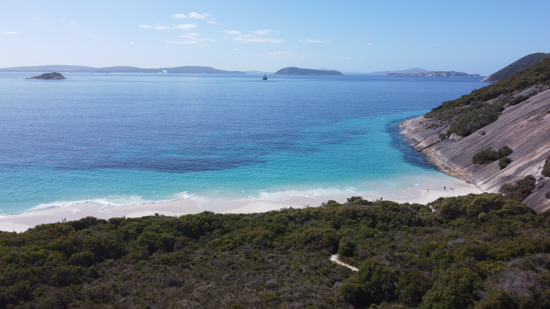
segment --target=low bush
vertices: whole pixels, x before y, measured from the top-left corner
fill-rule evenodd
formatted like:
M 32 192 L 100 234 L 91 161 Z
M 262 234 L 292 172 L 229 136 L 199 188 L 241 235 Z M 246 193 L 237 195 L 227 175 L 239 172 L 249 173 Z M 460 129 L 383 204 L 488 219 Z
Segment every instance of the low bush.
M 521 202 L 528 196 L 531 194 L 535 187 L 536 180 L 533 176 L 529 175 L 522 179 L 515 182 L 515 184 L 507 183 L 501 186 L 499 191 L 505 195 L 510 198 Z
M 485 164 L 490 163 L 503 158 L 513 153 L 513 150 L 507 146 L 505 146 L 496 151 L 491 148 L 484 149 L 477 153 L 472 157 L 472 162 L 475 164 Z M 501 169 L 503 168 L 502 166 Z
M 549 199 L 550 199 L 550 189 L 545 195 L 546 198 Z
M 509 102 L 509 105 L 514 106 L 512 105 L 516 105 L 528 99 L 529 97 L 530 96 L 520 95 L 516 97 Z
M 543 173 L 541 174 L 547 177 L 550 177 L 550 158 L 549 156 L 546 160 L 541 173 Z
M 500 169 L 504 169 L 505 168 L 510 164 L 512 160 L 508 157 L 506 157 L 508 156 L 504 157 L 499 160 L 499 164 L 498 164 L 500 168 Z

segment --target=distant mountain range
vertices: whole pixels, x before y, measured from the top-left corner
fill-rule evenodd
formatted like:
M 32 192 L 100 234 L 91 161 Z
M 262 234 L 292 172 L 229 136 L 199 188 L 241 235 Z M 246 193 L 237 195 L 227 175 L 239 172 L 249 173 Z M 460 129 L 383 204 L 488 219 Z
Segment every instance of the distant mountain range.
M 495 82 L 501 79 L 506 78 L 519 71 L 527 68 L 535 64 L 540 62 L 546 58 L 550 58 L 550 53 L 535 53 L 523 57 L 493 74 L 492 74 L 480 81 L 483 82 Z
M 461 72 L 449 71 L 429 71 L 425 72 L 403 73 L 389 73 L 384 76 L 401 77 L 480 77 L 480 75 L 478 74 L 470 74 Z
M 321 70 L 309 69 L 293 67 L 287 67 L 282 69 L 281 69 L 274 73 L 274 75 L 324 75 L 322 76 L 329 75 L 344 75 L 340 72 L 331 70 Z
M 195 74 L 246 74 L 245 72 L 237 71 L 229 71 L 219 70 L 211 67 L 199 66 L 185 66 L 169 68 L 161 68 L 151 69 L 126 66 L 118 66 L 99 68 L 83 66 L 59 65 L 46 65 L 44 66 L 29 66 L 5 68 L 0 69 L 0 72 L 48 72 L 97 73 L 172 73 Z

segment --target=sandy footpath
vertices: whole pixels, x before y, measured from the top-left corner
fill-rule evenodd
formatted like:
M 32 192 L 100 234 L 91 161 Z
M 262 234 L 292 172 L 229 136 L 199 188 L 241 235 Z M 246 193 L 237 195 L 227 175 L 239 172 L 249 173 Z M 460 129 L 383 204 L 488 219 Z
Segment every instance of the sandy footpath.
M 116 206 L 92 202 L 86 202 L 63 207 L 59 207 L 13 215 L 0 216 L 0 231 L 21 232 L 40 224 L 77 220 L 89 216 L 104 219 L 116 217 L 139 217 L 152 215 L 156 213 L 168 216 L 179 216 L 187 214 L 194 214 L 206 211 L 212 211 L 216 213 L 250 213 L 265 212 L 289 207 L 300 208 L 318 206 L 330 199 L 340 202 L 344 202 L 351 196 L 306 196 L 298 194 L 285 199 L 275 200 L 248 199 L 230 200 L 220 200 L 208 202 L 190 199 L 185 199 L 163 202 Z M 359 193 L 354 195 L 359 195 L 368 200 L 376 200 L 381 198 L 401 203 L 416 203 L 425 204 L 442 197 L 466 195 L 472 193 L 478 194 L 482 192 L 475 186 L 450 177 L 444 180 L 439 179 L 435 180 L 425 179 L 406 188 L 391 193 L 383 194 L 372 192 Z

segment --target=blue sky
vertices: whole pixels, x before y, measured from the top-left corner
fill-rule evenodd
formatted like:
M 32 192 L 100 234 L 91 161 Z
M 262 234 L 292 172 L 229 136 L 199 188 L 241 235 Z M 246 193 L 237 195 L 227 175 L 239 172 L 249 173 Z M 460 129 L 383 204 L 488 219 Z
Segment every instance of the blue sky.
M 550 11 L 550 1 L 412 1 L 325 1 L 321 0 L 311 1 L 237 1 L 182 1 L 161 0 L 153 1 L 109 1 L 5 0 L 0 3 L 0 67 L 25 66 L 55 64 L 80 65 L 99 67 L 125 65 L 152 68 L 191 65 L 211 66 L 227 70 L 255 70 L 274 71 L 287 66 L 310 68 L 330 68 L 350 72 L 366 72 L 403 69 L 418 67 L 430 70 L 451 70 L 489 75 L 521 57 L 534 52 L 550 52 L 550 23 L 547 16 Z

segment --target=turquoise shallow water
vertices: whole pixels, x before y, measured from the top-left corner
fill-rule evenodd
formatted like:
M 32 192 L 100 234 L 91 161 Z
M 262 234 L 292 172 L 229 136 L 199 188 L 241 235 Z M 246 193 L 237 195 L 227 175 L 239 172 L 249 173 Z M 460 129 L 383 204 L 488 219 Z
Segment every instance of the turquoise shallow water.
M 32 73 L 0 73 L 0 195 L 0 214 L 10 214 L 74 202 L 93 200 L 117 204 L 128 204 L 190 197 L 206 199 L 213 197 L 250 198 L 283 198 L 290 191 L 310 194 L 363 191 L 399 186 L 401 179 L 417 176 L 445 177 L 436 171 L 406 144 L 398 133 L 397 124 L 400 120 L 422 114 L 446 100 L 453 99 L 482 86 L 476 78 L 399 78 L 356 76 L 326 77 L 271 77 L 263 82 L 259 76 L 251 75 L 67 74 L 67 80 L 59 81 L 26 80 Z

